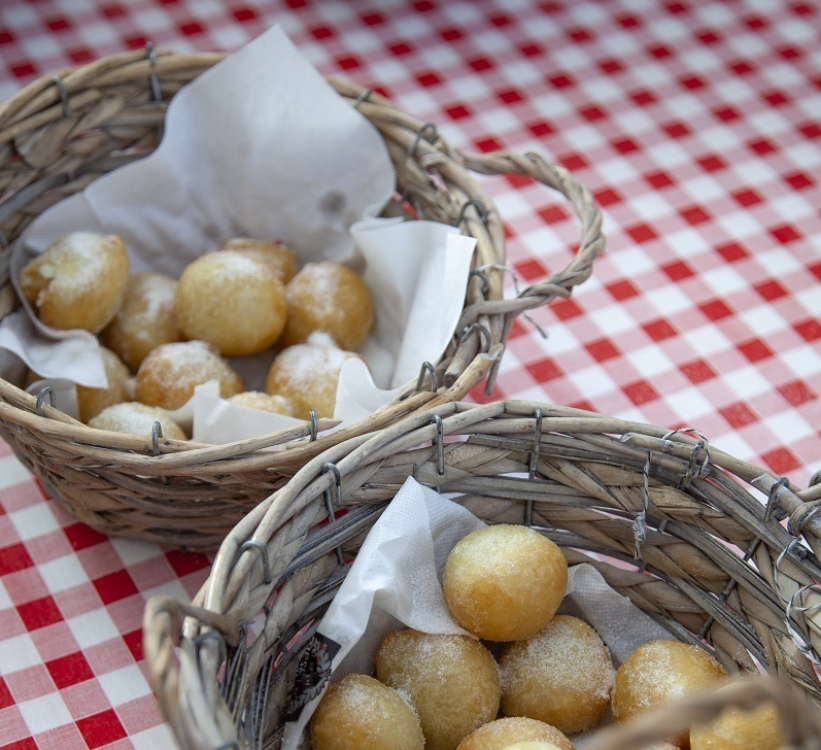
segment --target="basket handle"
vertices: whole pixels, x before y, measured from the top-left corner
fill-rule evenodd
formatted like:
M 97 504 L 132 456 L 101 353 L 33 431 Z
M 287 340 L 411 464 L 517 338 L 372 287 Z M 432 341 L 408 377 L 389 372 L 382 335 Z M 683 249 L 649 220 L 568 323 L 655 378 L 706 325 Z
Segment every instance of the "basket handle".
M 499 339 L 505 345 L 514 319 L 528 310 L 545 305 L 557 298 L 568 298 L 574 287 L 590 277 L 593 263 L 605 248 L 601 212 L 589 189 L 577 181 L 566 168 L 549 163 L 541 154 L 533 152 L 522 154 L 506 151 L 498 151 L 486 154 L 459 154 L 464 167 L 476 173 L 490 175 L 513 175 L 529 177 L 557 191 L 569 200 L 581 225 L 581 234 L 578 249 L 568 264 L 561 270 L 519 292 L 516 297 L 504 299 L 477 299 L 465 306 L 457 326 L 457 331 L 465 331 L 481 325 L 483 321 L 498 316 L 502 318 L 502 329 Z M 487 395 L 492 391 L 500 361 L 492 366 L 487 378 L 485 390 Z M 490 232 L 494 212 L 490 211 L 483 218 Z M 506 268 L 499 267 L 497 272 L 505 272 Z M 453 361 L 459 361 L 458 352 Z M 457 371 L 452 364 L 449 370 Z M 499 222 L 501 231 L 501 219 L 496 217 Z M 446 372 L 445 383 L 449 380 Z

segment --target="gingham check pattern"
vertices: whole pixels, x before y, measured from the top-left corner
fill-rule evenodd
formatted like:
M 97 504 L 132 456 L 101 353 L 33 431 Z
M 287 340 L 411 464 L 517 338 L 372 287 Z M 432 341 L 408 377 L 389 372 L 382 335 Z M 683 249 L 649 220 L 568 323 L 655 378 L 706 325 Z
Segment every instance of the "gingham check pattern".
M 729 453 L 806 484 L 821 467 L 821 191 L 821 6 L 818 2 L 762 0 L 487 1 L 429 0 L 380 2 L 223 0 L 8 0 L 0 3 L 0 97 L 4 100 L 35 77 L 150 42 L 180 50 L 235 50 L 278 22 L 319 71 L 375 88 L 423 122 L 433 122 L 454 145 L 465 150 L 533 150 L 568 168 L 593 191 L 605 213 L 608 248 L 589 280 L 566 299 L 516 322 L 493 395 L 474 394 L 475 400 L 517 398 L 568 404 L 673 428 L 692 426 Z M 41 490 L 4 447 L 0 465 L 0 748 L 171 748 L 172 742 L 153 703 L 142 662 L 140 624 L 144 600 L 159 591 L 190 597 L 207 574 L 209 558 L 160 550 L 152 545 L 103 538 L 77 522 Z M 507 225 L 511 292 L 565 265 L 578 229 L 567 205 L 541 186 L 511 177 L 486 181 Z

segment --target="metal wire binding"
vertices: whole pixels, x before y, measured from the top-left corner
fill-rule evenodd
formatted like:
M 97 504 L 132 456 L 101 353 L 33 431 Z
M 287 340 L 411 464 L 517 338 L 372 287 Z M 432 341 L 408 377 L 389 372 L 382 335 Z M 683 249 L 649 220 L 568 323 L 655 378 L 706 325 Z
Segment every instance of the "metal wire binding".
M 438 131 L 436 126 L 433 122 L 428 122 L 420 127 L 406 153 L 406 158 L 410 159 L 414 157 L 419 143 L 423 138 L 432 144 L 435 142 L 438 137 Z M 430 137 L 425 136 L 427 131 L 430 131 L 431 135 Z
M 775 582 L 777 591 L 782 600 L 787 600 L 785 611 L 785 625 L 794 644 L 813 664 L 817 668 L 821 668 L 821 660 L 812 645 L 809 636 L 793 625 L 793 612 L 804 615 L 821 610 L 821 601 L 811 605 L 796 604 L 807 592 L 812 591 L 817 594 L 821 594 L 821 585 L 814 582 L 800 587 L 787 599 L 778 578 L 782 575 L 780 567 L 785 557 L 797 546 L 801 550 L 799 538 L 793 538 L 779 555 L 775 565 Z
M 240 635 L 238 643 L 230 660 L 227 660 L 225 679 L 220 685 L 220 693 L 231 711 L 236 724 L 241 710 L 239 699 L 239 687 L 244 678 L 247 666 L 247 651 L 245 647 L 248 630 L 247 622 L 240 622 Z
M 367 101 L 373 92 L 373 89 L 368 89 L 361 94 L 352 102 L 352 107 L 357 110 L 363 102 Z
M 709 468 L 710 462 L 710 456 L 709 449 L 705 441 L 699 440 L 694 446 L 689 458 L 687 469 L 678 484 L 678 489 L 683 490 L 688 489 L 692 482 L 697 477 L 704 476 Z M 697 455 L 704 449 L 704 459 L 699 466 L 697 463 Z
M 309 412 L 309 442 L 313 442 L 316 441 L 318 432 L 318 426 L 316 414 L 315 410 L 311 409 Z
M 461 207 L 454 222 L 454 226 L 458 227 L 464 219 L 467 208 L 471 206 L 475 207 L 483 224 L 487 223 L 489 212 L 484 202 L 478 199 L 468 199 Z
M 439 389 L 438 377 L 434 366 L 430 362 L 426 361 L 421 365 L 419 376 L 416 385 L 416 391 L 421 391 L 421 388 L 424 381 L 424 377 L 426 372 L 430 374 L 432 386 L 431 392 L 435 392 Z
M 444 445 L 444 430 L 443 421 L 440 415 L 436 414 L 433 415 L 431 420 L 436 426 L 437 465 L 437 469 L 439 476 L 445 476 Z
M 821 513 L 821 504 L 817 504 L 808 511 L 801 513 L 800 520 L 797 521 L 795 517 L 799 511 L 804 511 L 810 503 L 798 507 L 797 511 L 789 516 L 787 522 L 787 530 L 791 535 L 796 536 L 800 535 L 805 527 Z
M 541 408 L 537 407 L 535 411 L 535 422 L 533 442 L 533 449 L 530 454 L 528 476 L 528 480 L 534 480 L 540 456 L 543 413 Z M 532 515 L 534 502 L 532 497 L 529 496 L 526 501 L 525 510 L 524 525 L 528 527 L 532 526 Z
M 481 270 L 474 270 L 469 273 L 469 279 L 475 276 L 476 277 L 480 278 L 482 283 L 480 288 L 482 296 L 485 297 L 487 296 L 489 289 L 489 281 L 487 275 Z
M 767 522 L 769 521 L 775 508 L 779 492 L 785 487 L 789 485 L 789 480 L 785 477 L 781 477 L 774 482 L 770 489 L 764 515 L 764 521 Z
M 47 396 L 49 400 L 49 406 L 55 407 L 55 398 L 53 388 L 50 386 L 44 386 L 38 394 L 36 398 L 35 411 L 38 416 L 45 416 L 43 412 L 43 406 Z
M 240 547 L 237 554 L 238 559 L 246 550 L 253 549 L 259 551 L 262 557 L 263 573 L 264 583 L 271 584 L 273 580 L 267 547 L 262 542 L 255 540 L 246 540 Z
M 246 733 L 255 750 L 262 750 L 264 737 L 263 736 L 264 721 L 272 679 L 272 673 L 275 655 L 271 654 L 268 658 L 257 681 L 251 690 L 250 707 L 246 717 Z
M 647 523 L 646 519 L 650 501 L 649 492 L 650 471 L 653 455 L 653 451 L 648 451 L 643 473 L 644 484 L 643 491 L 643 509 L 634 518 L 632 524 L 635 546 L 635 559 L 641 559 L 641 545 L 646 541 L 647 535 Z
M 159 440 L 163 435 L 161 422 L 155 421 L 152 426 L 152 449 L 154 457 L 155 457 L 160 455 Z
M 162 96 L 158 76 L 156 73 L 152 73 L 149 77 L 152 99 L 156 102 L 162 101 Z M 145 45 L 146 58 L 148 59 L 150 67 L 155 68 L 156 66 L 156 54 L 154 46 L 152 42 L 148 41 Z
M 63 110 L 64 116 L 68 118 L 73 116 L 73 110 L 71 106 L 68 93 L 64 83 L 60 76 L 54 75 L 51 80 L 57 88 L 59 93 Z
M 151 98 L 154 102 L 165 106 L 163 99 L 158 75 L 155 73 L 149 74 L 149 85 Z M 145 43 L 145 56 L 148 60 L 149 64 L 152 69 L 156 67 L 156 52 L 153 43 L 149 41 Z M 157 134 L 158 142 L 163 140 L 165 129 L 165 123 L 163 119 L 157 126 Z
M 474 330 L 479 331 L 481 335 L 482 345 L 480 350 L 483 354 L 489 352 L 491 341 L 491 334 L 485 326 L 477 322 L 475 322 L 465 328 L 460 338 L 460 342 L 463 343 L 472 334 Z
M 341 475 L 337 467 L 332 462 L 326 462 L 321 469 L 323 474 L 330 471 L 334 474 L 336 493 L 336 501 L 337 507 L 341 507 Z M 329 519 L 329 523 L 334 524 L 336 520 L 333 501 L 331 497 L 331 490 L 329 486 L 324 495 L 326 509 Z M 344 556 L 340 545 L 335 548 L 338 564 L 344 566 Z
M 195 648 L 198 653 L 205 642 L 210 641 L 216 641 L 218 646 L 219 646 L 220 662 L 227 660 L 227 647 L 222 634 L 215 630 L 210 630 L 203 633 L 198 634 L 193 640 Z
M 726 599 L 739 582 L 735 579 L 731 579 L 719 595 L 719 599 L 723 605 L 726 601 Z M 755 537 L 741 560 L 745 562 L 749 561 L 761 543 L 761 538 Z M 704 639 L 715 620 L 713 616 L 709 615 L 699 632 L 698 636 L 699 640 Z M 659 525 L 659 531 L 663 531 L 662 526 L 666 526 L 667 520 L 666 518 L 663 524 Z
M 338 509 L 342 504 L 341 489 L 341 475 L 339 470 L 336 465 L 331 462 L 325 462 L 322 467 L 322 472 L 325 473 L 330 471 L 334 475 L 335 483 L 335 504 Z

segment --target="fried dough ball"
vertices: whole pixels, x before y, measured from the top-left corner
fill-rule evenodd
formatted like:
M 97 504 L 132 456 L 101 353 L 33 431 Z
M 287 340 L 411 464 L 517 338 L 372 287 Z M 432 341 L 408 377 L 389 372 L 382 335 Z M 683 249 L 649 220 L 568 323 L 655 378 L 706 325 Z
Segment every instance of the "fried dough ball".
M 149 406 L 136 402 L 122 402 L 108 407 L 90 420 L 88 425 L 98 429 L 140 435 L 152 435 L 155 422 L 160 422 L 162 437 L 180 440 L 186 440 L 187 436 L 180 426 L 161 408 Z
M 125 247 L 120 237 L 87 232 L 74 232 L 65 235 L 50 245 L 45 251 L 24 266 L 19 279 L 22 292 L 35 309 L 42 323 L 56 329 L 82 329 L 97 334 L 110 322 L 123 303 L 129 276 L 129 261 Z
M 195 387 L 211 380 L 219 380 L 219 395 L 224 399 L 243 391 L 244 380 L 219 353 L 212 345 L 201 341 L 188 341 L 161 345 L 148 354 L 141 364 L 136 376 L 136 400 L 145 404 L 175 410 L 187 402 L 194 394 Z
M 462 740 L 458 746 L 457 750 L 503 750 L 514 743 L 535 742 L 544 742 L 554 746 L 561 750 L 574 750 L 574 746 L 568 738 L 558 729 L 546 723 L 537 720 L 524 717 L 508 717 L 491 721 L 478 728 Z
M 419 720 L 413 710 L 398 693 L 372 677 L 356 674 L 350 674 L 330 686 L 316 709 L 311 722 L 311 743 L 314 750 L 423 750 L 425 743 Z
M 177 281 L 171 277 L 157 272 L 143 272 L 131 275 L 123 304 L 111 322 L 99 335 L 102 343 L 120 356 L 134 373 L 147 354 L 161 344 L 183 341 L 184 337 L 177 324 L 174 309 L 174 300 Z
M 743 711 L 737 708 L 729 708 L 724 711 L 712 722 L 706 725 L 690 728 L 690 750 L 748 750 L 752 748 L 759 750 L 777 750 L 788 745 L 782 729 L 778 708 L 774 702 L 766 703 L 751 711 Z
M 271 395 L 257 391 L 246 391 L 232 396 L 226 400 L 235 405 L 287 416 L 293 416 L 293 406 L 289 400 L 282 396 L 278 395 Z
M 499 524 L 477 530 L 461 539 L 451 551 L 445 565 L 443 583 L 444 595 L 451 613 L 462 627 L 481 638 L 493 641 L 510 641 L 526 639 L 546 626 L 557 610 L 565 593 L 567 582 L 567 561 L 558 546 L 534 530 L 523 526 Z
M 329 334 L 343 350 L 355 351 L 363 344 L 373 324 L 373 302 L 368 288 L 356 273 L 346 266 L 328 260 L 315 263 L 306 263 L 287 285 L 288 318 L 281 340 L 282 346 L 289 346 L 306 341 L 313 332 L 320 331 Z
M 671 640 L 655 640 L 640 646 L 621 664 L 616 673 L 611 694 L 611 706 L 615 722 L 627 721 L 653 707 L 666 704 L 699 690 L 714 686 L 725 677 L 725 670 L 716 660 L 700 647 Z M 676 745 L 685 746 L 687 739 L 686 735 L 670 739 Z
M 610 691 L 615 673 L 608 650 L 595 630 L 581 619 L 566 615 L 557 615 L 540 631 L 528 639 L 507 644 L 500 657 L 500 666 L 503 679 L 502 710 L 506 716 L 523 716 L 547 722 L 567 734 L 589 730 L 600 721 L 610 701 Z
M 220 250 L 229 250 L 245 253 L 268 264 L 275 270 L 283 285 L 287 284 L 298 271 L 298 262 L 296 254 L 289 246 L 280 241 L 267 241 L 249 238 L 232 238 L 221 245 Z
M 131 373 L 126 365 L 116 354 L 105 347 L 101 347 L 100 352 L 107 380 L 107 386 L 103 388 L 94 388 L 78 385 L 76 391 L 80 421 L 87 423 L 93 417 L 109 406 L 130 400 L 131 396 Z
M 355 357 L 362 359 L 359 354 L 339 349 L 328 336 L 314 334 L 309 341 L 286 348 L 277 355 L 269 369 L 264 386 L 265 393 L 279 395 L 289 400 L 293 407 L 293 416 L 302 419 L 309 419 L 312 408 L 318 417 L 334 417 L 337 388 L 342 365 L 345 360 Z
M 133 396 L 133 385 L 130 371 L 115 353 L 101 346 L 100 353 L 107 382 L 106 386 L 98 388 L 76 385 L 76 395 L 79 420 L 85 423 L 105 408 L 111 405 L 131 400 Z M 30 370 L 27 375 L 25 383 L 26 387 L 39 380 L 44 379 L 42 375 Z
M 561 750 L 554 744 L 549 742 L 537 741 L 526 741 L 524 742 L 516 742 L 515 744 L 507 746 L 504 750 Z
M 277 274 L 268 264 L 241 252 L 227 250 L 203 254 L 184 269 L 178 281 L 175 296 L 175 312 L 179 328 L 187 338 L 206 341 L 214 345 L 223 356 L 245 356 L 261 352 L 271 346 L 279 337 L 284 327 L 287 314 L 287 305 L 284 288 Z
M 412 629 L 406 629 L 387 634 L 376 655 L 376 675 L 379 680 L 407 696 L 419 715 L 427 750 L 454 750 L 465 736 L 497 715 L 500 697 L 500 686 L 498 668 L 492 655 L 481 643 L 467 636 L 423 633 Z

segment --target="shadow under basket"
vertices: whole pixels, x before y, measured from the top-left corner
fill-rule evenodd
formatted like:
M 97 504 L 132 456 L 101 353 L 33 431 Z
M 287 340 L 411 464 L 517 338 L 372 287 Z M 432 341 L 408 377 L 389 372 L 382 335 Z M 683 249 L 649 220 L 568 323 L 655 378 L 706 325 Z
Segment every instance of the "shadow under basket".
M 592 262 L 604 247 L 600 214 L 589 192 L 562 167 L 550 165 L 539 154 L 490 153 L 469 155 L 451 147 L 432 124 L 417 121 L 374 92 L 344 81 L 329 80 L 329 84 L 377 128 L 385 142 L 396 172 L 395 196 L 383 213 L 450 224 L 477 240 L 462 315 L 439 362 L 420 363 L 419 380 L 396 400 L 365 419 L 324 436 L 327 420 L 245 441 L 216 446 L 110 433 L 85 427 L 6 380 L 0 380 L 0 433 L 28 469 L 83 522 L 106 534 L 139 538 L 186 549 L 214 549 L 243 515 L 280 486 L 308 460 L 337 443 L 380 428 L 435 405 L 459 400 L 484 379 L 491 388 L 512 322 L 518 314 L 570 294 L 572 288 L 589 277 Z M 11 244 L 35 216 L 107 172 L 151 153 L 160 141 L 167 104 L 181 87 L 224 58 L 221 54 L 181 54 L 149 50 L 117 55 L 37 80 L 0 106 L 0 241 Z M 474 175 L 479 175 L 515 175 L 534 179 L 567 198 L 580 222 L 581 239 L 566 268 L 509 299 L 503 297 L 506 258 L 502 217 Z M 0 254 L 0 319 L 16 304 L 8 277 L 8 253 Z
M 294 688 L 297 665 L 370 529 L 409 476 L 437 490 L 488 523 L 525 524 L 559 544 L 571 565 L 587 562 L 598 570 L 609 585 L 666 629 L 670 638 L 707 648 L 730 673 L 768 673 L 795 689 L 775 691 L 787 697 L 796 693 L 806 722 L 794 722 L 793 733 L 818 725 L 821 684 L 816 670 L 821 644 L 821 548 L 817 513 L 821 499 L 821 483 L 800 490 L 786 479 L 721 452 L 692 430 L 675 431 L 554 405 L 511 401 L 479 406 L 451 402 L 414 415 L 371 436 L 357 436 L 313 459 L 285 486 L 250 512 L 223 541 L 207 581 L 191 604 L 161 595 L 148 601 L 144 619 L 144 651 L 150 678 L 163 713 L 182 748 L 276 748 Z

